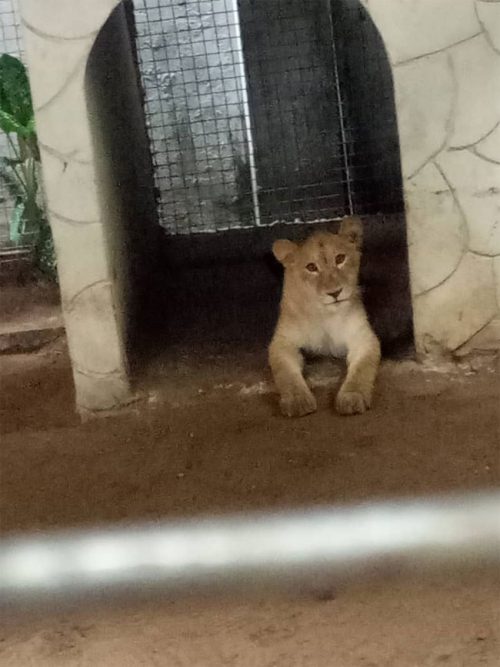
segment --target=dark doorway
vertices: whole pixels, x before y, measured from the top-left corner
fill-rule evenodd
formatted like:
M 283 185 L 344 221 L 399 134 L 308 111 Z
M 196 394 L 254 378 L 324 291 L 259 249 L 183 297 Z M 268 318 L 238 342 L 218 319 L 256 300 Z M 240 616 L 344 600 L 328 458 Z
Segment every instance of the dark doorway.
M 160 340 L 195 344 L 199 340 L 242 345 L 243 350 L 254 344 L 263 350 L 273 330 L 281 284 L 280 270 L 269 253 L 274 238 L 304 238 L 316 224 L 335 231 L 340 218 L 351 213 L 361 214 L 366 232 L 361 279 L 368 313 L 387 353 L 412 341 L 412 318 L 409 288 L 406 231 L 392 75 L 382 40 L 366 9 L 356 0 L 187 0 L 175 4 L 168 0 L 147 0 L 135 14 L 138 62 L 144 88 L 146 117 L 155 169 L 159 222 L 163 229 L 161 270 L 144 305 L 150 316 L 145 330 L 161 329 Z

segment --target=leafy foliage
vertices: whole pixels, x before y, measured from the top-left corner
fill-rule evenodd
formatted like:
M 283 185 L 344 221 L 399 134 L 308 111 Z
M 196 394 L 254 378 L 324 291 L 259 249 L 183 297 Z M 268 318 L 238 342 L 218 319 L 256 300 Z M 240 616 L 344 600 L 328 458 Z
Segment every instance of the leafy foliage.
M 26 69 L 20 60 L 7 54 L 3 54 L 0 58 L 0 128 L 7 133 L 15 133 L 20 136 L 27 137 L 35 133 L 34 116 L 31 95 Z
M 4 53 L 0 58 L 0 128 L 7 136 L 13 157 L 4 157 L 0 166 L 0 174 L 15 202 L 10 221 L 9 230 L 11 242 L 16 245 L 31 244 L 35 246 L 35 255 L 38 267 L 55 279 L 55 256 L 50 227 L 45 215 L 40 190 L 40 158 L 36 134 L 33 108 L 29 82 L 25 67 L 20 60 Z

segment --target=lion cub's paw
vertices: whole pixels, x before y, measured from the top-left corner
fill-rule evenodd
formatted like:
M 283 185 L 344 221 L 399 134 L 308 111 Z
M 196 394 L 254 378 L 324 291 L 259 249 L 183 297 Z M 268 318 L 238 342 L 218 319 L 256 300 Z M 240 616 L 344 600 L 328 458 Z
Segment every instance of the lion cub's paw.
M 315 398 L 309 390 L 299 389 L 295 389 L 290 392 L 283 395 L 280 400 L 280 406 L 282 414 L 288 417 L 300 417 L 315 412 L 317 408 L 317 403 Z
M 347 415 L 362 414 L 370 407 L 369 402 L 361 393 L 354 391 L 341 391 L 337 395 L 335 404 L 337 412 L 342 415 Z

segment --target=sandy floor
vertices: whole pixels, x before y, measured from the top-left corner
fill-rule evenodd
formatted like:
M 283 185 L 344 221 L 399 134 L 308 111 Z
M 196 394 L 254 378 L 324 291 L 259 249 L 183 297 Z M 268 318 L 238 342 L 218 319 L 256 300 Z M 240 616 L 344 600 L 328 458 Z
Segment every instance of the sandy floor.
M 3 533 L 119 521 L 332 502 L 498 486 L 500 479 L 499 452 L 499 375 L 497 363 L 489 358 L 447 373 L 422 368 L 411 362 L 387 363 L 382 372 L 374 410 L 362 417 L 340 418 L 329 409 L 329 389 L 319 387 L 320 411 L 302 420 L 286 420 L 277 414 L 275 397 L 264 392 L 260 355 L 239 356 L 237 363 L 222 356 L 181 354 L 152 363 L 145 398 L 124 414 L 81 423 L 72 410 L 71 376 L 63 347 L 54 346 L 44 353 L 0 358 L 1 405 L 1 528 Z M 215 667 L 220 665 L 378 667 L 468 667 L 500 665 L 500 580 L 476 579 L 400 583 L 339 592 L 334 599 L 167 601 L 134 608 L 48 616 L 42 619 L 5 619 L 0 634 L 0 666 L 57 665 L 104 667 L 146 665 Z M 316 384 L 323 385 L 324 370 L 316 376 Z

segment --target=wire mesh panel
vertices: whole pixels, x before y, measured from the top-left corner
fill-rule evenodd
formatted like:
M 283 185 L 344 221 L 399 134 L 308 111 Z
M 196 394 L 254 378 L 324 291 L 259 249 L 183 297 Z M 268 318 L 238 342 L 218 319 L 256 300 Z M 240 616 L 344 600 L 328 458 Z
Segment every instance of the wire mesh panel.
M 252 195 L 249 126 L 242 52 L 237 11 L 233 0 L 187 0 L 183 2 L 166 0 L 135 0 L 135 17 L 138 40 L 138 54 L 145 96 L 145 103 L 159 196 L 160 220 L 169 233 L 215 230 L 250 225 L 256 223 L 256 213 Z
M 22 52 L 20 38 L 20 20 L 16 0 L 0 0 L 0 54 L 6 53 L 10 55 L 20 57 Z M 8 187 L 8 180 L 4 174 L 3 163 L 0 167 L 1 171 L 0 176 L 0 247 L 8 246 L 10 241 L 9 228 L 9 222 L 13 213 L 15 204 L 15 199 Z M 7 136 L 2 132 L 0 135 L 0 159 L 13 156 L 10 147 Z
M 366 10 L 355 0 L 134 0 L 138 44 L 138 55 L 145 95 L 146 113 L 155 166 L 161 225 L 171 234 L 221 230 L 268 224 L 335 219 L 349 213 L 391 213 L 403 210 L 398 144 L 391 74 L 383 43 Z
M 239 5 L 256 157 L 259 198 L 264 222 L 334 218 L 342 215 L 349 209 L 346 194 L 344 146 L 336 76 L 335 52 L 333 48 L 330 7 L 325 0 L 239 0 Z

